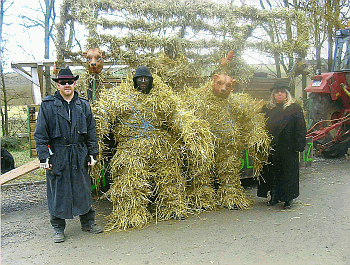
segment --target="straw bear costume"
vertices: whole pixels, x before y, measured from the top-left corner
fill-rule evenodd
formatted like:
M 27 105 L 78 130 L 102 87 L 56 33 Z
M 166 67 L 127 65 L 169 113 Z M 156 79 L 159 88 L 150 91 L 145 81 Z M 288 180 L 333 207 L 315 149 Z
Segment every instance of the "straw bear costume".
M 183 108 L 179 99 L 170 88 L 161 81 L 156 75 L 152 80 L 153 88 L 148 94 L 142 93 L 133 87 L 133 83 L 130 76 L 126 82 L 117 87 L 102 91 L 99 99 L 94 106 L 94 113 L 97 123 L 96 130 L 100 139 L 110 138 L 111 134 L 117 144 L 112 148 L 100 141 L 100 154 L 109 149 L 113 156 L 108 165 L 112 179 L 112 184 L 106 196 L 113 204 L 113 211 L 109 217 L 111 228 L 126 229 L 130 227 L 142 227 L 154 217 L 157 221 L 184 216 L 190 211 L 186 189 L 185 161 L 190 167 L 192 172 L 202 171 L 204 167 L 209 169 L 213 156 L 213 138 L 207 122 L 199 119 L 190 111 Z M 148 208 L 151 203 L 155 209 L 152 213 Z

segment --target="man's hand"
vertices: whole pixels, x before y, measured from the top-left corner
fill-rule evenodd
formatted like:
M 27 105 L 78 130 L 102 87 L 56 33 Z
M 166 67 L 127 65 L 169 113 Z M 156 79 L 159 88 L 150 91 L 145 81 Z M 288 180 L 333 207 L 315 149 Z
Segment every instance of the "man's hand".
M 94 166 L 96 164 L 97 160 L 94 159 L 93 155 L 90 155 L 90 161 L 88 161 L 88 165 L 90 166 Z
M 40 159 L 40 164 L 39 166 L 40 168 L 48 170 L 51 169 L 51 165 L 49 163 L 49 158 L 41 160 Z

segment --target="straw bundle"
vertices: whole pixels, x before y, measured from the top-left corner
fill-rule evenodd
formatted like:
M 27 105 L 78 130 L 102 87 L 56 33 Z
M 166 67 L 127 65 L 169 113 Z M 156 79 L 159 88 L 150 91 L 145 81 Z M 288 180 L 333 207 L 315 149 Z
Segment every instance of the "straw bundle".
M 186 178 L 189 173 L 198 174 L 204 169 L 209 169 L 214 155 L 213 136 L 206 121 L 197 119 L 193 112 L 180 107 L 180 100 L 169 87 L 162 82 L 159 77 L 154 76 L 153 88 L 149 94 L 143 94 L 134 89 L 131 77 L 119 86 L 100 92 L 98 101 L 94 104 L 93 109 L 97 125 L 96 129 L 100 142 L 100 164 L 106 164 L 102 155 L 105 150 L 112 152 L 113 157 L 107 164 L 109 170 L 113 179 L 113 183 L 110 189 L 105 195 L 113 203 L 113 213 L 108 217 L 110 226 L 114 229 L 141 228 L 154 217 L 157 221 L 186 216 L 190 211 L 186 189 Z M 102 141 L 112 134 L 118 144 L 113 149 Z M 189 166 L 184 168 L 184 157 Z M 153 207 L 154 211 L 150 211 Z
M 259 101 L 253 98 L 248 94 L 242 93 L 232 94 L 232 96 L 230 99 L 230 104 L 232 107 L 232 111 L 235 115 L 236 120 L 242 125 L 242 137 L 245 148 L 248 152 L 253 161 L 253 176 L 256 177 L 260 174 L 263 166 L 266 162 L 270 148 L 271 138 L 266 127 L 266 119 L 263 113 L 260 112 L 263 104 L 261 100 Z
M 88 97 L 88 90 L 92 90 L 93 83 L 95 83 L 95 91 L 97 98 L 98 96 L 99 91 L 105 88 L 104 82 L 102 82 L 108 78 L 108 73 L 103 72 L 96 74 L 92 74 L 87 71 L 87 70 L 81 74 L 75 90 L 79 92 L 79 96 L 80 96 L 87 99 Z

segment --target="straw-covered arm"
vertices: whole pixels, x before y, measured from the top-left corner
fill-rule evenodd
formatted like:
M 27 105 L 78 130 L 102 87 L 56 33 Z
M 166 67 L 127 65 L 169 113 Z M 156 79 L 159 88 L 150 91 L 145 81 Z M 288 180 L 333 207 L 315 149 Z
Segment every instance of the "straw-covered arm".
M 214 157 L 214 135 L 211 133 L 209 123 L 206 121 L 198 118 L 190 111 L 182 109 L 177 109 L 174 114 L 174 118 L 173 125 L 174 131 L 177 131 L 184 144 L 186 150 L 190 152 L 191 160 L 193 160 L 200 164 L 205 163 L 213 161 Z

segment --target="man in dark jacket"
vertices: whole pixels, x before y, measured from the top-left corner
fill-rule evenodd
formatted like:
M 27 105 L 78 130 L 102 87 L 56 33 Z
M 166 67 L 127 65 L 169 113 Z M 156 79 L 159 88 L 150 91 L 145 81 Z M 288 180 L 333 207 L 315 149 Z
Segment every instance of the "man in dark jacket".
M 102 227 L 95 224 L 95 212 L 92 207 L 91 188 L 91 179 L 88 173 L 88 166 L 93 166 L 96 162 L 96 157 L 98 153 L 97 139 L 95 129 L 95 122 L 88 101 L 78 97 L 78 93 L 74 91 L 79 76 L 74 76 L 69 68 L 59 70 L 58 78 L 52 78 L 57 84 L 58 89 L 53 96 L 48 96 L 44 98 L 41 104 L 38 116 L 34 135 L 36 146 L 37 154 L 40 161 L 40 167 L 46 169 L 48 206 L 51 217 L 50 220 L 55 232 L 53 241 L 57 243 L 65 241 L 64 230 L 66 226 L 65 219 L 71 219 L 79 214 L 82 230 L 93 233 L 99 233 L 103 231 Z
M 267 197 L 267 192 L 270 191 L 271 199 L 267 204 L 271 206 L 275 205 L 280 201 L 284 202 L 284 208 L 290 208 L 292 200 L 299 196 L 299 156 L 298 152 L 302 152 L 306 144 L 306 128 L 303 113 L 301 108 L 293 99 L 289 91 L 289 87 L 281 81 L 278 81 L 271 90 L 272 91 L 270 99 L 262 109 L 267 119 L 267 127 L 270 133 L 273 137 L 272 143 L 272 150 L 269 156 L 268 163 L 263 169 L 262 174 L 262 178 L 259 183 L 257 196 L 262 197 Z

